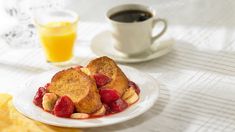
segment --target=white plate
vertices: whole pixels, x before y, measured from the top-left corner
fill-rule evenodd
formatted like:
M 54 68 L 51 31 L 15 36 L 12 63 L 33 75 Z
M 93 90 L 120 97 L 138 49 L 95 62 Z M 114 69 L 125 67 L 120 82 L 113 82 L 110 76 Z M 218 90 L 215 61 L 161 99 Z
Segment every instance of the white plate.
M 60 118 L 46 112 L 41 109 L 33 104 L 33 98 L 39 86 L 44 86 L 48 82 L 50 82 L 51 77 L 58 71 L 49 71 L 38 75 L 32 78 L 25 86 L 24 90 L 15 96 L 14 95 L 13 103 L 17 110 L 26 116 L 32 119 L 48 124 L 56 126 L 67 127 L 83 128 L 90 127 L 96 127 L 109 125 L 119 123 L 133 118 L 138 116 L 142 114 L 152 107 L 158 98 L 159 94 L 159 86 L 157 82 L 154 78 L 147 74 L 139 71 L 133 68 L 127 67 L 122 65 L 121 68 L 130 80 L 132 80 L 138 84 L 141 90 L 140 97 L 139 101 L 122 112 L 109 116 L 98 118 L 90 119 L 76 120 L 74 119 Z
M 158 47 L 156 50 L 149 50 L 137 56 L 131 57 L 124 54 L 116 50 L 113 45 L 112 40 L 113 39 L 111 33 L 108 31 L 103 31 L 95 36 L 92 40 L 91 43 L 91 49 L 96 55 L 101 56 L 107 56 L 111 58 L 120 63 L 135 63 L 147 61 L 158 58 L 170 52 L 174 43 L 174 40 L 171 38 L 164 41 L 159 42 L 159 43 L 161 46 L 161 48 Z

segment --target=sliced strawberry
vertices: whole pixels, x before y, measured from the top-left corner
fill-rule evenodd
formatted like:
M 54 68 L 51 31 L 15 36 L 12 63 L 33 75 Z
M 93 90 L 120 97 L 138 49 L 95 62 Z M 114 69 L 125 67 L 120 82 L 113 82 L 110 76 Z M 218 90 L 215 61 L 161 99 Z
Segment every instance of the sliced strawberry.
M 98 87 L 101 87 L 105 85 L 111 81 L 112 79 L 105 75 L 103 74 L 100 73 L 93 75 L 94 78 Z
M 110 107 L 113 112 L 121 112 L 122 111 L 128 107 L 128 105 L 125 101 L 120 98 L 114 102 L 113 101 L 110 105 Z
M 34 97 L 33 103 L 38 106 L 41 107 L 42 107 L 42 99 L 45 93 L 46 93 L 46 89 L 43 87 L 39 87 L 38 91 L 37 91 L 35 96 Z
M 59 117 L 70 117 L 70 116 L 74 111 L 74 104 L 71 99 L 67 96 L 63 96 L 61 97 L 57 100 L 53 110 L 53 114 Z
M 135 85 L 137 84 L 132 81 L 128 81 L 128 83 L 129 87 L 133 87 L 134 88 L 136 93 L 139 95 L 140 91 L 140 87 L 139 89 L 138 85 Z
M 44 87 L 45 87 L 46 90 L 47 88 L 47 91 L 51 83 L 47 83 Z
M 105 114 L 110 114 L 111 113 L 111 109 L 107 104 L 103 104 L 106 110 Z
M 113 102 L 120 98 L 120 97 L 117 92 L 118 91 L 111 89 L 103 88 L 99 90 L 99 93 L 101 97 L 101 101 L 104 103 L 108 104 Z

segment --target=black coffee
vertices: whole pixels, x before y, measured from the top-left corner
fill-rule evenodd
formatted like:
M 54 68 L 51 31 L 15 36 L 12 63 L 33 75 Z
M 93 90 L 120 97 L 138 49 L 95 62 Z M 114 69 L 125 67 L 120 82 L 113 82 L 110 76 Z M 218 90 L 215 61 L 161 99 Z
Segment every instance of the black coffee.
M 148 12 L 139 10 L 127 10 L 119 12 L 118 12 L 110 16 L 110 19 L 120 22 L 125 22 L 129 23 L 134 22 L 139 22 L 144 21 L 152 17 L 152 14 Z

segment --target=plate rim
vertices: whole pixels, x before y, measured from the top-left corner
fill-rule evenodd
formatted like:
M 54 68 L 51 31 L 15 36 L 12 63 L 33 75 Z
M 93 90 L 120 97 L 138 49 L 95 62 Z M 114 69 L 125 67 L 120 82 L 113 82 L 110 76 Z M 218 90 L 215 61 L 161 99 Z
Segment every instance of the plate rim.
M 158 100 L 160 92 L 160 85 L 158 81 L 153 77 L 147 73 L 139 71 L 138 69 L 132 67 L 121 65 L 119 65 L 121 69 L 124 68 L 136 70 L 141 73 L 148 77 L 156 86 L 155 85 L 156 90 L 154 90 L 156 95 L 155 94 L 155 98 L 152 98 L 153 102 L 152 104 L 148 105 L 148 107 L 137 114 L 131 114 L 127 116 L 123 119 L 115 122 L 109 122 L 104 124 L 102 123 L 98 123 L 88 126 L 87 125 L 83 126 L 82 125 L 78 126 L 76 124 L 76 126 L 72 124 L 73 125 L 61 125 L 57 123 L 49 121 L 48 120 L 45 122 L 41 120 L 39 120 L 30 115 L 31 114 L 26 113 L 20 109 L 17 103 L 17 97 L 20 96 L 20 93 L 24 92 L 27 88 L 27 86 L 26 85 L 36 77 L 30 77 L 24 85 L 21 86 L 26 86 L 26 88 L 22 89 L 18 92 L 18 94 L 15 94 L 13 98 L 13 104 L 16 110 L 27 117 L 33 120 L 38 121 L 45 124 L 61 127 L 74 128 L 91 128 L 105 126 L 112 125 L 127 121 L 131 119 L 135 118 L 143 114 L 152 108 L 153 106 Z M 48 73 L 53 71 L 53 70 L 48 70 L 43 72 L 39 74 L 38 75 L 38 76 L 42 74 Z M 138 102 L 133 105 L 135 105 L 141 102 Z M 58 71 L 58 69 L 54 70 L 55 71 Z M 91 120 L 93 119 L 89 119 L 87 120 Z M 81 121 L 83 120 L 79 120 L 77 121 Z M 60 118 L 59 116 L 58 118 Z M 65 117 L 64 119 L 66 119 Z

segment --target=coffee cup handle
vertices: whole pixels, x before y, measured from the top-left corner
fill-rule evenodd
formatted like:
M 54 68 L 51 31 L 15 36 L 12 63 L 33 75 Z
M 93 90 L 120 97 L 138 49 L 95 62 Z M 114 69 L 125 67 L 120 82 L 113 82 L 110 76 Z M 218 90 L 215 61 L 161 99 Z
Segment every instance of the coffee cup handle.
M 167 21 L 165 19 L 157 18 L 153 20 L 153 28 L 155 28 L 158 23 L 163 23 L 163 27 L 164 26 L 160 32 L 156 35 L 152 37 L 152 43 L 153 45 L 151 46 L 154 46 L 154 42 L 159 38 L 166 32 L 167 28 Z

